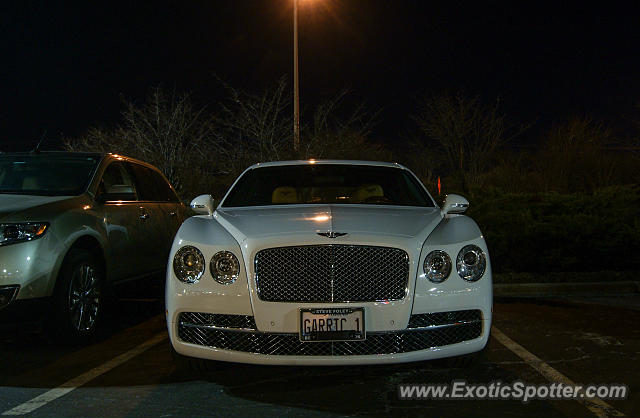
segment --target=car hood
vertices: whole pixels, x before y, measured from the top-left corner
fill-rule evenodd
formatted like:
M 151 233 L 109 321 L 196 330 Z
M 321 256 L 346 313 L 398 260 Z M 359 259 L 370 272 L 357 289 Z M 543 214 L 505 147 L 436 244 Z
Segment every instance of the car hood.
M 332 233 L 349 234 L 345 237 L 348 242 L 351 237 L 358 236 L 362 237 L 381 236 L 413 240 L 417 238 L 423 241 L 442 219 L 441 211 L 436 208 L 361 205 L 305 205 L 303 206 L 289 206 L 218 209 L 214 216 L 240 243 L 248 239 L 266 239 L 287 236 L 293 238 L 297 236 L 316 236 L 320 233 Z
M 430 208 L 371 205 L 310 205 L 272 207 L 235 208 L 231 209 L 219 208 L 213 216 L 239 243 L 247 276 L 252 308 L 258 329 L 273 332 L 296 332 L 298 320 L 291 320 L 292 313 L 297 312 L 300 306 L 298 302 L 284 303 L 274 303 L 261 300 L 257 295 L 256 254 L 263 249 L 291 246 L 338 245 L 377 246 L 402 249 L 408 254 L 409 270 L 406 297 L 399 300 L 367 303 L 367 310 L 378 314 L 369 314 L 367 320 L 369 329 L 384 330 L 398 330 L 406 327 L 411 313 L 415 283 L 419 266 L 420 253 L 428 236 L 443 219 L 439 208 Z M 328 232 L 347 234 L 333 237 L 322 235 Z
M 0 220 L 5 220 L 8 218 L 12 218 L 21 213 L 32 209 L 64 200 L 72 198 L 68 196 L 47 196 L 27 195 L 5 194 L 0 194 Z

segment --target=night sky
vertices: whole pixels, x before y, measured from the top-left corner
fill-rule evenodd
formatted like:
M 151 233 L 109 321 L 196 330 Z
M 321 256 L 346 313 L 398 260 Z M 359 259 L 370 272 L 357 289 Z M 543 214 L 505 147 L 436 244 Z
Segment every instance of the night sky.
M 589 9 L 586 2 L 560 8 L 557 4 L 511 2 L 503 3 L 406 0 L 300 0 L 300 59 L 301 105 L 304 110 L 348 87 L 352 101 L 366 101 L 371 109 L 383 108 L 374 136 L 392 142 L 409 128 L 418 97 L 461 90 L 489 101 L 500 96 L 504 112 L 516 123 L 532 123 L 541 132 L 573 115 L 584 115 L 603 120 L 624 136 L 631 117 L 638 119 L 640 95 L 640 7 L 601 2 Z M 240 89 L 257 91 L 285 76 L 292 81 L 292 0 L 226 0 L 158 2 L 83 2 L 79 4 L 19 1 L 0 6 L 2 58 L 1 75 L 0 150 L 29 150 L 44 133 L 52 148 L 61 137 L 79 135 L 92 126 L 110 126 L 118 122 L 122 97 L 141 103 L 150 88 L 158 85 L 192 91 L 198 103 L 213 106 L 224 98 L 217 76 Z

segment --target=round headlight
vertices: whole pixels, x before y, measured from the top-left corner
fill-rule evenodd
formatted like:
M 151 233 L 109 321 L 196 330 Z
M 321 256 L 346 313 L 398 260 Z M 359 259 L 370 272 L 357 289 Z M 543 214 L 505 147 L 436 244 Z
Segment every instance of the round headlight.
M 181 281 L 187 283 L 195 283 L 200 279 L 204 272 L 205 268 L 205 260 L 200 250 L 192 246 L 184 246 L 177 251 L 173 260 L 173 267 L 176 277 Z
M 233 253 L 226 251 L 220 251 L 213 256 L 210 263 L 210 268 L 212 276 L 218 283 L 226 285 L 235 282 L 238 277 L 240 269 L 239 261 Z
M 440 283 L 447 279 L 451 271 L 452 265 L 451 259 L 446 252 L 439 250 L 435 250 L 430 252 L 425 259 L 423 267 L 427 279 L 435 283 Z
M 457 271 L 461 278 L 468 281 L 475 281 L 481 278 L 486 269 L 486 257 L 484 251 L 479 247 L 475 245 L 468 245 L 463 247 L 458 254 L 456 262 Z

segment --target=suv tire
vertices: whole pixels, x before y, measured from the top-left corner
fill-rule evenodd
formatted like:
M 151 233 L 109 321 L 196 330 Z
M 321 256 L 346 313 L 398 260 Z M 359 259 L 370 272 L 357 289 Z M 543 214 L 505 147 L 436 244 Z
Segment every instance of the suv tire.
M 54 338 L 60 342 L 83 343 L 95 335 L 97 326 L 101 319 L 104 306 L 104 273 L 101 265 L 97 261 L 95 255 L 84 249 L 76 248 L 70 250 L 66 256 L 60 271 L 53 294 L 53 314 L 50 318 L 48 328 L 55 333 Z

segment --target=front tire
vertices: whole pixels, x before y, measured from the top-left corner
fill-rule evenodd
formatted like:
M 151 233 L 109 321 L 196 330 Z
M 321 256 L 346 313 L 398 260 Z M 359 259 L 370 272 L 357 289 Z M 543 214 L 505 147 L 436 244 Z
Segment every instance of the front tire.
M 53 312 L 49 324 L 49 329 L 54 332 L 54 338 L 61 342 L 78 343 L 84 343 L 94 336 L 99 322 L 101 318 L 104 304 L 104 273 L 95 256 L 87 250 L 77 248 L 70 250 L 63 263 L 55 288 L 53 296 Z

